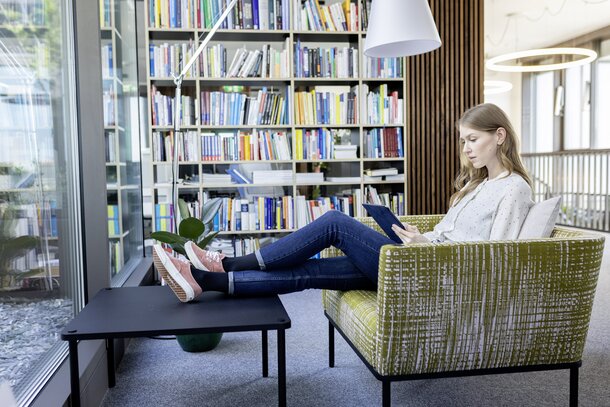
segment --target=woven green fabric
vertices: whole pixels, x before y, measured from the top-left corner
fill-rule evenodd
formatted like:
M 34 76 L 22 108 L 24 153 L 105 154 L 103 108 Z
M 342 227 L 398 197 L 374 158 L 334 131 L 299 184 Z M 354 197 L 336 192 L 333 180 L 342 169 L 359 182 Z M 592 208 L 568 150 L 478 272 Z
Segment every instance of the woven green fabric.
M 376 360 L 376 335 L 378 327 L 377 293 L 373 291 L 365 291 L 361 290 L 342 292 L 338 291 L 324 290 L 323 295 L 323 299 L 324 307 L 332 319 L 342 327 L 342 331 L 347 335 L 351 342 L 355 344 L 362 354 L 370 364 L 374 364 Z
M 604 238 L 557 227 L 549 239 L 431 244 L 415 244 L 407 246 L 387 245 L 381 249 L 377 299 L 378 323 L 374 338 L 375 352 L 373 366 L 381 375 L 396 375 L 571 362 L 580 360 L 583 352 L 603 250 Z M 324 307 L 329 316 L 342 315 L 340 320 L 333 319 L 343 331 L 356 331 L 354 338 L 366 334 L 364 330 L 351 328 L 350 313 L 342 308 L 355 306 L 343 302 L 343 296 L 324 292 Z M 433 228 L 427 215 L 419 223 L 417 217 L 407 217 L 407 221 L 418 226 L 422 232 Z M 370 346 L 362 347 L 353 342 L 362 353 L 370 352 Z

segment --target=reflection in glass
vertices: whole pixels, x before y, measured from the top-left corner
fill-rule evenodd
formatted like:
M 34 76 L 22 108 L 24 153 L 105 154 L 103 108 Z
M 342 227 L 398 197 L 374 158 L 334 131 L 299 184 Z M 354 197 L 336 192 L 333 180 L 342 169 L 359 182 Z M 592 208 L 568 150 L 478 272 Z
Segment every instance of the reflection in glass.
M 141 176 L 139 124 L 137 82 L 137 50 L 134 0 L 100 0 L 100 19 L 101 29 L 104 118 L 104 128 L 106 147 L 106 164 L 110 273 L 114 286 L 121 285 L 143 253 Z
M 0 243 L 0 356 L 0 381 L 6 380 L 13 386 L 19 403 L 32 396 L 34 387 L 53 371 L 52 362 L 63 349 L 58 336 L 60 330 L 82 305 L 82 293 L 79 237 L 78 199 L 76 161 L 76 139 L 72 119 L 75 115 L 74 100 L 74 70 L 68 61 L 72 61 L 68 28 L 73 26 L 67 17 L 71 6 L 68 2 L 56 0 L 3 0 L 0 4 L 0 120 Z

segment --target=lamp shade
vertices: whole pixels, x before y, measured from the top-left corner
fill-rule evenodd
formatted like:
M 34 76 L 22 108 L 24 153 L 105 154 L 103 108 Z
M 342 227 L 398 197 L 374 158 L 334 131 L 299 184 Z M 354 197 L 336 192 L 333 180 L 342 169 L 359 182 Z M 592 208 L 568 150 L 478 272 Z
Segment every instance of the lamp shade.
M 395 57 L 415 55 L 431 51 L 441 46 L 441 41 L 427 0 L 372 0 L 369 21 L 364 50 L 364 54 L 370 57 Z

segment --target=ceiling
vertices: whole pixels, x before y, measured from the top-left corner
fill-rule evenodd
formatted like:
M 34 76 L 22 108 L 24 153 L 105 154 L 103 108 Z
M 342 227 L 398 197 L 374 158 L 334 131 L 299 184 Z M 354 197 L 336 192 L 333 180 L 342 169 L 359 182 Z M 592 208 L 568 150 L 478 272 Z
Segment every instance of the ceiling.
M 504 53 L 551 46 L 599 29 L 610 25 L 610 0 L 485 0 L 484 6 L 485 18 L 485 53 L 486 59 Z

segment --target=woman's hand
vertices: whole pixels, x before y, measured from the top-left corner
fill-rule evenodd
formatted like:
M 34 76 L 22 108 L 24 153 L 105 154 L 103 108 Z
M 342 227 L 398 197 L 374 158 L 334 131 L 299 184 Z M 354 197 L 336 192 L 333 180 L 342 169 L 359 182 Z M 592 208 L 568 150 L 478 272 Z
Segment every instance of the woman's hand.
M 406 230 L 399 227 L 397 224 L 392 225 L 392 229 L 402 241 L 404 244 L 415 243 L 427 243 L 431 241 L 420 233 L 417 227 L 408 224 L 404 224 Z

